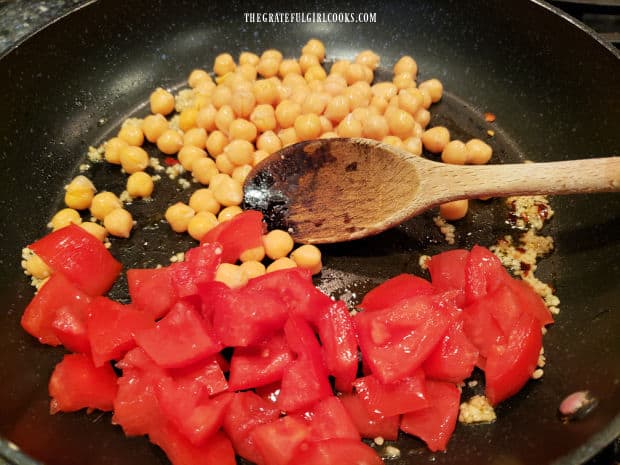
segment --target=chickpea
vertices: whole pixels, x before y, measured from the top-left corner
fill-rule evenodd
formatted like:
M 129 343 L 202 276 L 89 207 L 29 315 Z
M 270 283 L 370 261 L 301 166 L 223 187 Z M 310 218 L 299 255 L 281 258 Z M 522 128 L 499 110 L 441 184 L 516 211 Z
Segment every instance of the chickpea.
M 421 139 L 424 146 L 429 152 L 434 153 L 441 153 L 449 142 L 450 140 L 450 134 L 447 128 L 441 126 L 437 126 L 427 130 L 422 134 Z
M 347 98 L 349 102 L 349 106 L 350 110 L 360 107 L 367 107 L 370 102 L 370 96 L 361 91 L 357 88 L 351 86 L 343 91 L 343 95 Z
M 421 108 L 415 113 L 414 117 L 415 121 L 423 128 L 426 128 L 430 122 L 431 117 L 430 113 L 427 109 L 423 108 Z
M 199 83 L 194 89 L 194 93 L 196 97 L 206 97 L 210 98 L 213 94 L 214 90 L 215 90 L 217 86 L 212 80 L 207 82 L 207 81 Z
M 263 132 L 273 130 L 275 129 L 277 125 L 275 111 L 273 107 L 269 104 L 262 104 L 255 107 L 249 117 L 250 120 L 259 132 Z
M 205 211 L 199 212 L 190 219 L 187 225 L 187 231 L 192 238 L 199 241 L 212 229 L 219 224 L 217 217 L 213 213 Z
M 398 89 L 393 83 L 385 81 L 387 82 L 382 82 L 374 84 L 371 88 L 372 95 L 377 97 L 381 97 L 387 100 L 398 94 Z
M 278 132 L 278 136 L 281 142 L 283 148 L 289 145 L 295 144 L 301 140 L 298 136 L 294 127 L 283 129 Z
M 196 107 L 189 107 L 184 109 L 180 112 L 178 121 L 179 127 L 182 131 L 187 131 L 191 129 L 196 127 L 196 121 L 198 110 Z
M 225 153 L 222 153 L 215 158 L 215 163 L 217 168 L 219 172 L 224 174 L 231 175 L 235 167 L 235 165 Z
M 224 208 L 219 212 L 218 217 L 218 221 L 221 223 L 229 220 L 241 213 L 244 211 L 238 206 L 230 206 Z
M 301 67 L 298 62 L 294 59 L 285 59 L 280 62 L 278 71 L 278 75 L 282 78 L 289 74 L 297 74 L 301 75 L 302 72 Z
M 386 118 L 382 115 L 370 115 L 362 121 L 362 136 L 366 138 L 381 140 L 389 134 L 390 129 L 387 122 Z
M 109 234 L 119 237 L 128 238 L 133 227 L 133 219 L 131 214 L 123 208 L 116 208 L 106 215 L 103 221 L 104 226 Z
M 340 75 L 344 77 L 346 73 L 347 68 L 352 64 L 349 60 L 339 60 L 335 62 L 334 63 L 330 69 L 330 74 L 336 74 Z
M 243 262 L 252 261 L 257 261 L 259 262 L 263 260 L 265 256 L 265 250 L 262 245 L 256 247 L 247 249 L 242 252 L 239 259 Z
M 339 137 L 337 133 L 333 131 L 328 131 L 330 132 L 324 132 L 320 137 L 320 139 L 324 139 L 335 138 Z
M 236 65 L 232 56 L 227 53 L 223 53 L 216 57 L 214 62 L 213 69 L 214 73 L 218 76 L 222 76 L 226 74 L 235 70 Z
M 327 75 L 324 69 L 321 65 L 313 65 L 308 68 L 304 74 L 304 77 L 308 83 L 309 82 L 316 80 L 322 81 L 326 79 Z
M 202 158 L 206 158 L 206 152 L 202 149 L 196 146 L 190 145 L 186 145 L 181 148 L 177 155 L 178 160 L 185 170 L 189 171 L 193 171 L 193 166 L 196 161 Z
M 160 114 L 165 115 L 169 114 L 174 111 L 175 105 L 175 100 L 174 95 L 163 88 L 159 87 L 154 91 L 151 94 L 149 99 L 151 112 Z
M 257 71 L 256 65 L 245 63 L 247 64 L 240 64 L 237 69 L 236 72 L 240 74 L 246 81 L 251 82 L 256 80 L 258 72 Z
M 229 129 L 229 137 L 233 140 L 237 139 L 246 141 L 251 142 L 255 141 L 258 133 L 256 126 L 251 122 L 241 118 L 233 120 L 230 124 Z
M 297 103 L 290 100 L 284 100 L 278 104 L 275 110 L 275 115 L 277 122 L 281 128 L 288 128 L 294 125 L 295 120 L 301 113 L 301 105 Z
M 284 77 L 281 81 L 283 85 L 288 87 L 293 88 L 300 86 L 308 86 L 306 81 L 301 74 L 289 74 Z M 302 69 L 302 72 L 306 71 Z
M 125 123 L 121 128 L 118 134 L 118 138 L 122 139 L 128 144 L 132 146 L 141 146 L 144 141 L 144 134 L 140 126 L 136 124 L 130 123 Z
M 172 155 L 177 153 L 183 146 L 183 138 L 181 134 L 177 131 L 173 129 L 165 130 L 157 140 L 156 144 L 159 150 L 163 153 L 167 155 Z
M 335 97 L 341 94 L 347 86 L 346 79 L 342 76 L 338 74 L 330 74 L 324 82 L 323 87 L 324 92 L 328 94 L 332 97 Z M 315 82 L 320 82 L 318 81 L 312 81 Z
M 231 141 L 224 149 L 224 154 L 226 154 L 230 160 L 234 165 L 238 166 L 251 163 L 253 157 L 254 147 L 252 143 L 246 140 L 238 139 Z
M 306 43 L 302 49 L 302 55 L 312 55 L 316 56 L 321 63 L 325 57 L 325 46 L 320 40 L 312 38 Z
M 192 166 L 192 174 L 195 179 L 199 182 L 204 185 L 208 185 L 213 176 L 219 173 L 215 161 L 211 158 L 205 157 L 203 158 L 199 158 L 193 161 Z
M 254 153 L 252 165 L 255 166 L 270 155 L 269 153 L 264 150 L 256 150 Z M 279 137 L 278 136 L 279 143 L 282 144 L 282 143 Z
M 301 246 L 293 251 L 289 257 L 296 263 L 296 265 L 301 268 L 308 269 L 313 275 L 319 273 L 322 267 L 321 254 L 320 250 L 314 245 L 307 244 Z
M 150 142 L 154 144 L 164 131 L 168 129 L 169 125 L 168 122 L 164 116 L 158 113 L 159 114 L 150 115 L 145 118 L 142 122 L 142 130 L 146 139 Z
M 72 208 L 65 208 L 58 211 L 52 218 L 50 222 L 51 227 L 53 231 L 60 229 L 69 225 L 70 224 L 74 224 L 79 225 L 82 221 L 81 217 L 78 211 Z
M 242 52 L 239 57 L 239 64 L 242 65 L 246 64 L 255 66 L 259 63 L 260 59 L 261 58 L 257 55 L 253 53 L 249 52 Z
M 418 156 L 422 154 L 422 143 L 420 138 L 416 136 L 411 136 L 402 141 L 403 143 L 404 149 L 413 154 Z
M 248 118 L 254 109 L 256 104 L 256 102 L 253 92 L 244 90 L 242 91 L 236 91 L 232 96 L 231 100 L 230 105 L 236 115 L 241 118 Z
M 218 267 L 216 271 L 214 280 L 225 284 L 230 288 L 235 289 L 247 285 L 248 277 L 240 266 L 228 263 L 221 263 Z
M 290 100 L 300 105 L 303 105 L 303 103 L 306 99 L 310 93 L 309 86 L 298 86 L 293 88 L 289 99 Z
M 371 114 L 370 111 L 369 107 L 359 107 L 354 109 L 351 113 L 352 117 L 363 123 L 364 120 Z
M 214 158 L 219 155 L 223 152 L 224 148 L 229 142 L 228 138 L 223 132 L 219 130 L 215 130 L 209 134 L 206 144 L 206 148 L 209 154 Z
M 110 163 L 115 164 L 120 164 L 120 150 L 124 147 L 128 145 L 126 141 L 117 137 L 113 137 L 106 142 L 104 147 L 105 149 L 104 156 L 106 160 Z
M 423 99 L 421 95 L 418 97 L 413 94 L 405 89 L 398 92 L 398 107 L 412 115 L 413 115 L 422 107 Z
M 226 207 L 231 206 L 239 206 L 243 200 L 243 189 L 241 183 L 240 183 L 227 174 L 222 173 L 215 176 L 210 185 L 216 200 L 222 205 Z
M 358 63 L 351 63 L 347 68 L 345 72 L 345 77 L 349 86 L 356 82 L 364 80 L 364 66 Z
M 382 139 L 382 142 L 386 144 L 391 145 L 398 148 L 404 149 L 404 145 L 402 140 L 398 137 L 393 135 L 388 135 Z
M 93 236 L 102 242 L 106 239 L 108 232 L 105 227 L 97 223 L 93 222 L 82 222 L 79 226 Z
M 430 94 L 430 92 L 428 88 L 420 88 L 418 89 L 423 98 L 423 107 L 427 109 L 431 106 L 432 102 L 432 98 Z
M 441 99 L 443 91 L 443 86 L 441 82 L 437 79 L 433 78 L 423 82 L 419 86 L 419 90 L 427 90 L 430 96 L 433 103 L 437 102 Z
M 220 107 L 215 117 L 215 124 L 218 130 L 222 131 L 223 133 L 228 134 L 230 125 L 235 118 L 234 112 L 230 105 L 224 105 Z
M 22 261 L 22 265 L 27 272 L 32 276 L 39 279 L 44 279 L 48 277 L 52 274 L 52 271 L 47 265 L 39 256 L 32 252 L 32 253 L 27 260 Z
M 126 186 L 128 194 L 132 197 L 138 197 L 147 198 L 151 197 L 152 193 L 154 189 L 154 183 L 152 177 L 148 174 L 143 171 L 139 171 L 132 174 L 128 177 Z
M 209 212 L 215 215 L 220 211 L 220 204 L 216 201 L 214 196 L 212 190 L 208 188 L 200 188 L 193 192 L 189 200 L 189 205 L 196 213 L 203 212 Z
M 243 185 L 247 177 L 251 171 L 252 169 L 252 165 L 250 164 L 243 164 L 245 165 L 237 166 L 233 171 L 231 177 L 242 185 Z
M 275 86 L 274 82 L 268 79 L 262 79 L 254 82 L 253 87 L 253 91 L 257 104 L 268 104 L 272 105 L 276 104 L 277 100 L 279 96 L 277 87 Z
M 395 75 L 393 79 L 393 83 L 399 90 L 404 89 L 415 87 L 415 83 L 414 76 L 407 72 L 403 72 Z
M 411 74 L 412 76 L 416 76 L 418 68 L 416 61 L 411 57 L 405 55 L 400 58 L 393 67 L 393 71 L 395 75 L 400 73 L 407 72 Z
M 333 130 L 333 125 L 329 119 L 323 115 L 319 116 L 319 118 L 321 126 L 321 134 L 325 133 L 326 132 L 332 132 Z
M 299 64 L 302 74 L 306 75 L 305 74 L 310 67 L 315 66 L 320 66 L 320 62 L 317 56 L 312 54 L 302 54 L 299 59 Z
M 338 125 L 336 131 L 339 137 L 361 137 L 363 130 L 362 123 L 358 120 L 354 118 L 352 114 L 348 114 Z
M 466 148 L 467 156 L 467 162 L 474 164 L 485 164 L 489 161 L 492 156 L 492 148 L 486 143 L 479 139 L 471 139 L 465 144 Z
M 289 233 L 285 231 L 277 229 L 274 229 L 263 236 L 263 245 L 265 250 L 265 254 L 272 260 L 276 260 L 283 257 L 287 257 L 292 250 L 294 245 L 293 239 Z
M 261 262 L 257 261 L 244 261 L 240 266 L 241 270 L 245 273 L 249 280 L 263 275 L 266 273 L 266 268 Z
M 108 191 L 104 191 L 99 193 L 94 196 L 90 208 L 91 215 L 100 220 L 104 220 L 105 216 L 115 209 L 122 208 L 123 205 L 120 199 L 113 193 Z
M 195 88 L 200 84 L 204 82 L 212 82 L 212 78 L 205 70 L 201 69 L 194 69 L 190 74 L 188 78 L 188 83 L 190 87 Z
M 256 149 L 264 151 L 270 154 L 274 153 L 282 148 L 282 143 L 278 137 L 273 131 L 269 130 L 270 131 L 263 132 L 258 138 L 256 142 Z
M 278 259 L 277 259 L 270 264 L 266 269 L 267 273 L 273 272 L 285 269 L 296 268 L 297 264 L 291 259 L 287 257 L 283 257 Z
M 297 135 L 300 140 L 305 140 L 314 139 L 319 137 L 321 133 L 321 123 L 319 118 L 316 114 L 311 113 L 307 114 L 303 114 L 297 117 L 294 124 L 295 131 Z
M 375 53 L 371 50 L 364 50 L 358 54 L 355 58 L 355 63 L 361 64 L 367 66 L 369 69 L 374 70 L 377 68 L 380 62 L 380 57 Z
M 81 210 L 89 208 L 95 193 L 95 187 L 91 181 L 86 177 L 82 175 L 78 175 L 66 187 L 66 192 L 64 197 L 65 203 L 68 207 L 78 210 Z
M 458 220 L 464 218 L 467 213 L 468 209 L 468 200 L 466 199 L 443 203 L 439 208 L 440 216 L 449 221 Z
M 215 108 L 219 110 L 219 109 L 225 105 L 229 105 L 232 100 L 232 90 L 228 86 L 222 85 L 218 85 L 213 92 L 211 99 L 211 102 Z
M 217 109 L 211 104 L 207 106 L 200 109 L 196 117 L 196 126 L 202 128 L 209 132 L 215 130 L 215 117 L 217 114 Z
M 196 212 L 188 205 L 181 202 L 178 202 L 168 207 L 165 213 L 165 218 L 175 232 L 179 233 L 186 232 L 188 227 L 189 222 Z
M 321 115 L 324 111 L 329 100 L 329 95 L 326 99 L 326 94 L 322 94 L 317 92 L 311 92 L 302 104 L 302 113 L 306 114 L 313 113 L 317 115 Z
M 124 171 L 130 174 L 142 171 L 149 165 L 149 156 L 147 152 L 140 147 L 130 145 L 123 148 L 120 153 L 120 159 L 121 165 Z
M 391 133 L 402 139 L 409 137 L 412 133 L 415 122 L 414 118 L 407 112 L 397 107 L 392 107 L 385 110 L 385 117 L 389 126 Z
M 467 151 L 466 144 L 459 140 L 452 140 L 445 145 L 441 154 L 441 158 L 444 163 L 452 164 L 463 165 L 467 162 Z
M 374 95 L 370 103 L 370 107 L 375 108 L 379 114 L 383 114 L 388 107 L 389 101 L 385 98 L 380 96 Z
M 268 78 L 279 75 L 278 74 L 280 63 L 281 62 L 273 58 L 261 58 L 261 59 L 256 67 L 256 69 L 259 75 L 265 78 Z

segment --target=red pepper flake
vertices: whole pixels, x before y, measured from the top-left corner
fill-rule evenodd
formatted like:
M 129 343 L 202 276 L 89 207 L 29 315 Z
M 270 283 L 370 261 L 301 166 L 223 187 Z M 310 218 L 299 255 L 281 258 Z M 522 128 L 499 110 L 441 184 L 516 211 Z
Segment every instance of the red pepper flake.
M 493 122 L 495 121 L 496 117 L 493 113 L 487 112 L 484 115 L 485 121 L 488 122 Z
M 173 166 L 179 163 L 178 159 L 171 157 L 165 157 L 164 161 L 165 165 L 169 166 Z

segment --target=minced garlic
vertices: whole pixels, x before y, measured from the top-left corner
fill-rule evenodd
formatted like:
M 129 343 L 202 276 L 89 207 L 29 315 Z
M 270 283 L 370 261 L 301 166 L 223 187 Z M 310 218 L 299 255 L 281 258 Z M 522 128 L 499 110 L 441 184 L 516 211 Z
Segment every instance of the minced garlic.
M 496 415 L 494 410 L 484 395 L 475 395 L 466 402 L 461 403 L 459 410 L 459 422 L 466 424 L 483 423 L 489 423 L 496 420 Z

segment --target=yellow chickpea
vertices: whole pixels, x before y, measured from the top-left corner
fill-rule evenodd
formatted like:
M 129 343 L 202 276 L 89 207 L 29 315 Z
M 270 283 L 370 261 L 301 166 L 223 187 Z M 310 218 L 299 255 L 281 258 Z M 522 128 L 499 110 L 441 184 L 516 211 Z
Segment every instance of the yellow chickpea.
M 427 109 L 423 108 L 421 108 L 415 113 L 414 117 L 415 121 L 423 128 L 426 128 L 430 122 L 431 117 L 430 113 Z
M 206 131 L 202 128 L 194 128 L 190 129 L 183 134 L 183 146 L 194 146 L 201 149 L 204 149 L 206 145 L 207 135 Z
M 242 52 L 239 57 L 239 63 L 240 65 L 247 64 L 255 66 L 257 65 L 260 59 L 261 58 L 257 55 L 253 53 L 249 52 Z
M 256 126 L 251 122 L 245 119 L 241 118 L 237 118 L 230 123 L 229 128 L 229 137 L 233 140 L 237 139 L 246 141 L 251 142 L 255 142 L 258 132 Z
M 187 231 L 192 238 L 199 241 L 212 229 L 219 224 L 217 217 L 213 213 L 205 211 L 199 212 L 189 220 L 187 227 Z
M 237 139 L 231 141 L 224 149 L 224 153 L 228 156 L 229 160 L 236 166 L 238 166 L 251 163 L 253 157 L 254 147 L 252 143 L 246 140 L 241 139 Z
M 280 61 L 274 58 L 261 58 L 261 59 L 256 67 L 257 73 L 261 76 L 265 78 L 273 77 L 278 75 L 279 68 L 280 64 Z
M 422 143 L 420 138 L 416 136 L 411 136 L 402 141 L 403 143 L 404 149 L 413 154 L 418 156 L 422 154 Z
M 165 218 L 175 232 L 179 233 L 186 232 L 188 227 L 188 223 L 195 214 L 195 211 L 188 205 L 181 202 L 178 202 L 168 207 L 165 213 Z
M 407 72 L 414 76 L 417 74 L 418 67 L 416 61 L 410 56 L 405 55 L 399 59 L 393 67 L 393 71 L 395 75 L 400 73 Z
M 105 227 L 97 223 L 93 222 L 82 222 L 79 226 L 93 236 L 99 240 L 103 242 L 106 238 L 108 234 L 108 232 Z
M 274 82 L 268 79 L 263 79 L 254 82 L 253 87 L 253 91 L 257 104 L 268 104 L 272 105 L 276 104 L 279 96 L 277 87 L 275 86 Z
M 319 273 L 322 268 L 321 251 L 314 245 L 307 244 L 301 246 L 293 251 L 289 257 L 295 262 L 298 267 L 309 270 L 313 275 Z
M 116 208 L 106 215 L 103 221 L 104 226 L 108 233 L 114 236 L 126 238 L 130 237 L 131 230 L 133 227 L 133 219 L 131 214 L 123 208 Z
M 256 106 L 251 113 L 249 117 L 250 121 L 256 128 L 258 132 L 263 132 L 273 130 L 276 128 L 277 124 L 275 111 L 272 105 L 268 104 L 262 104 Z
M 218 221 L 221 223 L 229 220 L 241 213 L 244 211 L 238 206 L 230 206 L 224 208 L 219 212 L 218 217 Z
M 294 243 L 293 239 L 289 233 L 285 231 L 277 229 L 274 229 L 263 236 L 263 244 L 266 256 L 273 260 L 288 256 L 294 247 Z
M 398 148 L 404 149 L 404 145 L 402 140 L 398 137 L 393 135 L 388 135 L 382 139 L 382 142 L 386 144 L 391 145 Z
M 82 175 L 78 175 L 66 187 L 65 197 L 64 195 L 65 204 L 70 208 L 81 210 L 89 208 L 95 193 L 95 187 L 91 181 L 86 177 Z
M 28 273 L 32 276 L 39 279 L 44 279 L 49 277 L 52 273 L 52 271 L 47 265 L 39 256 L 33 252 L 26 261 L 22 261 L 22 265 L 26 271 Z
M 185 170 L 189 171 L 193 171 L 193 166 L 196 161 L 202 158 L 206 158 L 206 152 L 200 148 L 196 146 L 190 145 L 184 145 L 180 150 L 177 155 L 178 160 Z
M 238 181 L 242 186 L 253 167 L 249 164 L 243 164 L 245 165 L 238 166 L 234 169 L 231 175 L 232 178 L 237 181 Z
M 255 166 L 258 164 L 270 155 L 267 151 L 263 150 L 257 150 L 254 152 L 252 165 Z M 282 144 L 282 142 L 278 136 L 279 143 Z
M 299 86 L 306 86 L 307 82 L 306 81 L 301 74 L 288 74 L 281 81 L 282 85 L 292 88 Z
M 213 176 L 219 173 L 215 162 L 212 158 L 204 157 L 194 160 L 192 164 L 192 174 L 195 179 L 199 182 L 204 185 L 208 185 Z
M 114 210 L 118 208 L 122 208 L 123 205 L 120 199 L 113 193 L 108 191 L 104 191 L 99 193 L 94 196 L 90 208 L 91 215 L 100 220 L 103 220 L 107 214 Z
M 268 273 L 277 271 L 285 269 L 296 268 L 297 264 L 291 259 L 287 257 L 283 257 L 278 259 L 277 259 L 267 266 L 266 271 Z
M 165 130 L 157 140 L 156 144 L 159 150 L 163 153 L 167 155 L 172 155 L 177 153 L 183 146 L 183 138 L 181 134 L 177 131 L 173 129 Z
M 368 115 L 362 122 L 362 135 L 363 137 L 377 140 L 381 140 L 389 134 L 390 129 L 387 122 L 386 118 L 382 115 Z
M 395 75 L 392 82 L 399 90 L 404 89 L 411 88 L 415 87 L 415 82 L 414 77 L 411 73 L 407 72 L 403 72 Z
M 310 93 L 310 90 L 309 86 L 298 86 L 293 88 L 289 100 L 290 100 L 300 105 L 302 105 Z
M 380 62 L 380 58 L 377 54 L 370 50 L 364 50 L 358 54 L 355 58 L 355 63 L 357 63 L 368 67 L 369 69 L 374 70 L 377 68 Z
M 434 103 L 438 102 L 441 98 L 443 93 L 443 85 L 438 79 L 434 78 L 423 82 L 418 85 L 419 89 L 423 91 L 423 90 L 427 90 L 431 98 L 431 101 Z
M 321 63 L 325 57 L 325 46 L 320 40 L 312 38 L 306 43 L 302 49 L 302 55 L 312 55 L 316 56 Z
M 293 126 L 296 119 L 301 113 L 301 105 L 297 103 L 290 100 L 284 100 L 278 104 L 275 110 L 276 119 L 281 128 L 289 128 Z
M 432 98 L 429 89 L 424 87 L 418 89 L 423 98 L 423 107 L 427 109 L 431 106 L 432 102 Z
M 213 69 L 214 73 L 218 76 L 222 76 L 226 74 L 235 70 L 236 65 L 232 56 L 228 53 L 224 53 L 217 56 L 214 61 Z
M 194 93 L 197 97 L 199 96 L 204 97 L 208 97 L 210 98 L 213 94 L 214 90 L 216 89 L 217 85 L 212 80 L 210 81 L 200 82 L 194 89 Z
M 126 187 L 127 191 L 131 197 L 137 197 L 148 198 L 152 195 L 154 188 L 154 183 L 152 177 L 144 171 L 140 171 L 132 174 L 128 177 Z
M 328 102 L 324 112 L 324 114 L 328 119 L 334 123 L 338 123 L 339 122 L 346 117 L 350 110 L 349 101 L 347 97 L 343 95 L 339 95 L 334 97 Z
M 188 78 L 188 83 L 190 87 L 194 88 L 204 82 L 212 82 L 212 78 L 205 70 L 201 69 L 194 69 L 190 74 Z
M 216 271 L 214 280 L 223 283 L 230 288 L 235 289 L 247 285 L 248 277 L 240 266 L 228 263 L 223 263 L 218 266 Z
M 191 129 L 196 127 L 196 121 L 198 110 L 196 107 L 189 107 L 184 109 L 180 112 L 178 121 L 179 127 L 182 131 L 187 131 Z
M 217 114 L 217 109 L 211 104 L 207 106 L 200 109 L 196 117 L 196 126 L 202 128 L 209 132 L 215 130 L 215 117 Z
M 298 62 L 294 59 L 285 59 L 280 62 L 278 71 L 278 75 L 282 78 L 289 74 L 297 74 L 301 75 L 302 72 L 301 67 Z
M 265 250 L 262 245 L 257 247 L 247 249 L 243 251 L 240 255 L 240 259 L 242 262 L 253 261 L 257 261 L 259 262 L 263 260 L 265 256 Z
M 321 133 L 321 123 L 319 118 L 316 114 L 311 113 L 307 114 L 303 114 L 297 117 L 294 124 L 294 127 L 297 135 L 300 140 L 307 140 L 314 139 L 319 137 Z
M 123 148 L 120 153 L 120 159 L 121 165 L 124 171 L 130 174 L 140 171 L 144 171 L 149 164 L 149 156 L 147 152 L 140 147 L 130 145 Z
M 218 85 L 213 92 L 211 98 L 211 102 L 215 108 L 219 110 L 222 106 L 231 104 L 232 98 L 232 90 L 228 86 L 222 85 Z
M 327 75 L 324 69 L 321 65 L 313 65 L 308 68 L 304 74 L 304 78 L 305 78 L 307 82 L 316 81 L 314 80 L 322 81 L 326 79 Z
M 463 165 L 467 162 L 467 151 L 466 144 L 459 140 L 452 140 L 446 144 L 441 154 L 441 158 L 444 163 L 452 164 Z
M 347 98 L 349 102 L 349 106 L 350 110 L 360 107 L 367 107 L 370 102 L 370 96 L 361 91 L 357 88 L 351 86 L 343 91 L 343 95 Z
M 334 63 L 330 69 L 330 74 L 336 74 L 340 75 L 344 77 L 346 73 L 347 68 L 351 65 L 351 61 L 347 60 L 339 60 L 335 62 Z
M 258 138 L 256 142 L 256 147 L 258 150 L 262 150 L 270 154 L 274 153 L 282 148 L 282 143 L 278 137 L 273 131 L 269 130 L 261 134 Z
M 251 82 L 257 79 L 257 70 L 256 65 L 246 63 L 244 64 L 240 64 L 237 68 L 236 72 L 243 77 L 246 81 Z
M 164 131 L 168 129 L 169 125 L 168 122 L 164 116 L 158 113 L 159 114 L 150 115 L 145 118 L 142 122 L 142 130 L 146 139 L 150 142 L 154 144 Z
M 405 111 L 397 107 L 392 107 L 385 110 L 385 117 L 389 126 L 391 133 L 402 139 L 409 137 L 412 133 L 415 121 L 411 115 Z
M 440 216 L 449 221 L 453 221 L 461 219 L 465 217 L 467 213 L 468 209 L 468 200 L 466 199 L 443 203 L 439 208 Z
M 313 113 L 317 115 L 321 115 L 324 111 L 329 100 L 329 95 L 317 92 L 311 92 L 302 104 L 302 113 L 306 114 Z
M 332 132 L 333 130 L 333 125 L 329 119 L 323 115 L 319 116 L 319 118 L 321 126 L 321 134 L 325 133 L 326 132 Z
M 279 62 L 283 60 L 283 53 L 276 49 L 267 49 L 261 54 L 260 59 L 262 60 L 267 59 L 271 59 L 275 60 Z
M 441 153 L 449 142 L 450 140 L 450 134 L 447 128 L 441 126 L 437 126 L 427 130 L 423 133 L 421 137 L 423 145 L 429 152 L 434 153 Z
M 356 82 L 364 80 L 364 66 L 358 63 L 351 63 L 347 68 L 345 72 L 345 77 L 349 85 L 350 85 Z
M 383 97 L 374 95 L 376 96 L 373 96 L 369 105 L 370 107 L 375 108 L 378 114 L 384 114 L 385 110 L 388 108 L 388 104 L 389 104 L 388 100 Z
M 335 97 L 341 94 L 347 86 L 346 79 L 342 76 L 338 74 L 330 74 L 323 83 L 323 91 L 333 97 Z
M 154 114 L 158 113 L 163 115 L 167 115 L 174 111 L 175 105 L 175 99 L 173 94 L 160 87 L 151 93 L 149 100 L 151 112 Z
M 60 229 L 73 223 L 77 225 L 81 224 L 82 220 L 80 215 L 78 211 L 74 209 L 70 208 L 65 208 L 58 211 L 52 218 L 50 222 L 51 227 L 53 231 Z
M 467 163 L 478 164 L 485 164 L 489 161 L 492 156 L 492 148 L 486 143 L 479 139 L 471 139 L 465 144 L 466 148 L 467 156 Z
M 208 212 L 213 214 L 217 214 L 220 210 L 221 206 L 220 205 L 215 198 L 211 189 L 207 188 L 200 188 L 193 192 L 189 200 L 189 206 L 196 212 Z
M 222 173 L 215 176 L 210 185 L 216 200 L 222 205 L 226 207 L 231 206 L 239 206 L 243 200 L 243 189 L 241 183 L 240 183 L 227 174 Z
M 362 137 L 363 129 L 362 124 L 358 119 L 354 118 L 352 114 L 348 114 L 345 118 L 341 120 L 336 129 L 336 131 L 339 137 Z
M 263 275 L 266 273 L 266 269 L 264 265 L 259 261 L 250 261 L 243 262 L 240 266 L 241 270 L 245 273 L 249 280 Z
M 104 148 L 104 156 L 107 162 L 114 164 L 120 164 L 120 150 L 124 147 L 128 145 L 126 141 L 117 137 L 113 137 L 106 142 Z
M 330 132 L 325 132 L 320 136 L 320 140 L 321 139 L 338 138 L 339 137 L 337 133 L 333 131 L 328 131 Z
M 236 91 L 232 96 L 230 105 L 237 116 L 241 118 L 248 118 L 254 109 L 256 104 L 256 100 L 253 93 L 251 91 L 244 90 L 240 91 Z
M 422 106 L 423 100 L 421 95 L 417 96 L 410 92 L 405 89 L 398 92 L 398 107 L 412 115 L 414 115 Z
M 209 154 L 214 158 L 223 153 L 224 148 L 229 142 L 228 138 L 223 132 L 219 130 L 215 130 L 209 134 L 206 144 L 206 148 Z
M 300 139 L 298 136 L 294 127 L 283 129 L 278 132 L 278 136 L 281 142 L 283 148 L 290 145 L 294 144 L 300 141 Z
M 301 72 L 304 76 L 308 69 L 313 66 L 320 66 L 320 62 L 317 56 L 312 54 L 302 54 L 299 59 L 299 64 Z
M 141 146 L 144 141 L 144 134 L 140 126 L 136 124 L 130 123 L 125 123 L 121 128 L 118 134 L 118 138 L 124 140 L 128 144 L 132 146 Z
M 235 165 L 225 153 L 222 153 L 215 158 L 215 163 L 217 168 L 219 172 L 224 174 L 231 175 L 234 170 Z
M 224 105 L 218 109 L 215 119 L 215 124 L 218 130 L 222 131 L 223 133 L 228 134 L 230 125 L 235 118 L 234 112 L 230 105 Z

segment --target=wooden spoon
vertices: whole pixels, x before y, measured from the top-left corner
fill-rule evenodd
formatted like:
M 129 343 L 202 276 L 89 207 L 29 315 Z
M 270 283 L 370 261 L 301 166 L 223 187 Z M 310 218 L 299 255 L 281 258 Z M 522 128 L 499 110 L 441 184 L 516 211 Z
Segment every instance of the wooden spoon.
M 620 157 L 600 158 L 556 162 L 468 166 L 452 165 L 431 161 L 383 143 L 365 139 L 323 139 L 303 142 L 289 146 L 265 159 L 252 170 L 244 184 L 244 208 L 262 210 L 270 227 L 288 230 L 298 243 L 330 243 L 347 241 L 373 235 L 392 227 L 432 207 L 448 201 L 493 196 L 548 194 L 565 194 L 620 191 Z

